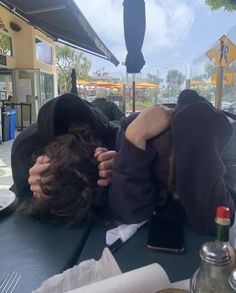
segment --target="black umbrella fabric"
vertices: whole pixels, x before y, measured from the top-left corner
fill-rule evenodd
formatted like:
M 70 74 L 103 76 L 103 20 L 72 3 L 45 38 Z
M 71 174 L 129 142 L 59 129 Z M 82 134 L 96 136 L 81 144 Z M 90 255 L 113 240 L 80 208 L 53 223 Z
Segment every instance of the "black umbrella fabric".
M 24 17 L 24 19 L 28 20 L 30 24 L 42 30 L 56 40 L 60 42 L 94 55 L 110 61 L 116 66 L 120 63 L 101 40 L 82 13 L 74 0 L 1 0 L 0 2 L 4 3 L 10 10 L 19 15 Z
M 145 63 L 143 55 L 141 51 L 143 43 L 145 32 L 146 25 L 145 12 L 145 4 L 144 0 L 124 0 L 123 4 L 124 8 L 124 31 L 126 47 L 128 52 L 125 63 L 127 71 L 127 73 L 139 73 L 143 67 Z
M 76 82 L 77 78 L 76 80 L 76 72 L 75 68 L 72 69 L 71 78 L 71 83 L 72 87 L 71 89 L 71 93 L 73 93 L 77 95 L 78 95 L 77 87 Z

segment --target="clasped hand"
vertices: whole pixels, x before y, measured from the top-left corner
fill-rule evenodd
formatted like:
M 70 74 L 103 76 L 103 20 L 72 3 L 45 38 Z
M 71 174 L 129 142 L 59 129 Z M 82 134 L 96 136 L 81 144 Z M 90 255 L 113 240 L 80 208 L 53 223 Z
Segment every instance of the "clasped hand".
M 116 151 L 109 151 L 105 148 L 99 147 L 95 150 L 94 156 L 95 158 L 98 162 L 98 173 L 100 177 L 96 183 L 100 186 L 107 186 L 111 182 L 112 174 L 112 161 L 116 154 Z M 30 190 L 32 191 L 34 197 L 39 197 L 43 196 L 43 194 L 40 183 L 47 182 L 48 178 L 47 177 L 43 177 L 41 176 L 44 171 L 50 166 L 50 158 L 44 155 L 38 157 L 35 164 L 34 164 L 32 168 L 29 169 L 29 175 L 28 182 L 30 186 Z

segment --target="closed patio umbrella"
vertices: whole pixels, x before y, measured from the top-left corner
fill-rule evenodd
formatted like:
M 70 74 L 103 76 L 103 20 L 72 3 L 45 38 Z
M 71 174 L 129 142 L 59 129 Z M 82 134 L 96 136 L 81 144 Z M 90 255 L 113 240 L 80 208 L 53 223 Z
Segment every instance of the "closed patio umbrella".
M 128 52 L 125 63 L 127 69 L 127 73 L 139 73 L 143 67 L 145 63 L 143 55 L 141 51 L 143 43 L 145 32 L 146 25 L 145 14 L 145 4 L 144 0 L 124 0 L 123 7 L 124 5 L 124 31 L 126 47 Z
M 124 32 L 126 47 L 128 52 L 125 63 L 126 67 L 127 73 L 139 73 L 143 67 L 145 63 L 143 55 L 141 50 L 142 48 L 145 32 L 146 25 L 145 12 L 145 4 L 144 0 L 124 0 L 123 4 L 124 8 Z M 133 101 L 133 111 L 135 111 L 135 78 L 133 78 L 133 93 L 132 97 Z
M 71 84 L 72 88 L 71 89 L 71 93 L 73 93 L 77 95 L 78 95 L 78 93 L 76 81 L 77 80 L 76 77 L 76 72 L 75 68 L 72 69 L 71 78 Z

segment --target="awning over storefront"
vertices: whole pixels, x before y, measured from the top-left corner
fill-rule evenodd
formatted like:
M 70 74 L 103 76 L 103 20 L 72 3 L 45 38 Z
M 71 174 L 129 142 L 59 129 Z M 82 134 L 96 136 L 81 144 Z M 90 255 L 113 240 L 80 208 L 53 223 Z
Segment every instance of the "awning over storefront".
M 120 63 L 116 58 L 104 44 L 95 32 L 73 0 L 42 0 L 38 1 L 32 0 L 1 0 L 0 3 L 4 4 L 15 13 L 17 13 L 24 17 L 30 24 L 39 28 L 58 41 L 72 46 L 79 49 L 110 61 L 116 66 Z

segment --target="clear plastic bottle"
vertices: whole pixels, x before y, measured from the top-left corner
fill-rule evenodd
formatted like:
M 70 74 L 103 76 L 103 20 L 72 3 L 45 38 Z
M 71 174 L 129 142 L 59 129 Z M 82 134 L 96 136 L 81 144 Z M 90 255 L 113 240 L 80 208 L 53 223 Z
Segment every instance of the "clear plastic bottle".
M 228 250 L 226 246 L 220 242 L 211 241 L 213 242 L 207 242 L 203 244 L 201 250 L 200 249 L 201 264 L 200 268 L 197 270 L 191 280 L 191 293 L 231 293 L 235 291 L 229 286 L 230 266 L 230 255 Z

